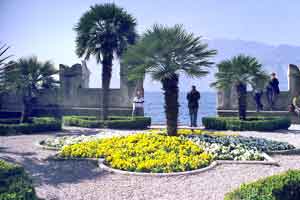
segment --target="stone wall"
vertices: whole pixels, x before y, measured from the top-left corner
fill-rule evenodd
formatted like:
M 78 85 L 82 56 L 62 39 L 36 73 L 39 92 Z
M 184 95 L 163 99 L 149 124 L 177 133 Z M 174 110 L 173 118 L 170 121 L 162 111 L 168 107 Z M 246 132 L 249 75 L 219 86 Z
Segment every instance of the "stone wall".
M 63 112 L 63 114 L 73 114 L 96 115 L 100 115 L 102 108 L 101 109 L 102 95 L 102 88 L 89 88 L 89 80 L 90 72 L 83 60 L 81 64 L 75 64 L 70 67 L 63 65 L 59 65 L 59 72 L 60 88 L 49 90 L 51 89 L 43 90 L 36 98 L 36 103 L 34 106 L 34 113 L 37 115 L 45 115 L 55 113 L 55 109 L 60 108 Z M 127 70 L 123 65 L 120 70 L 120 89 L 110 89 L 109 111 L 111 115 L 130 115 L 132 108 L 132 101 L 135 91 L 138 87 L 142 87 L 143 81 L 137 82 L 129 82 L 127 76 Z M 12 111 L 21 111 L 23 106 L 22 104 L 21 95 L 16 92 L 10 92 L 10 93 L 2 95 L 1 100 L 1 110 Z
M 267 98 L 265 94 L 262 97 L 262 103 L 264 106 L 264 110 L 268 110 L 260 113 L 258 115 L 291 115 L 295 122 L 299 123 L 299 119 L 296 118 L 288 112 L 288 107 L 291 103 L 291 99 L 296 96 L 300 96 L 300 70 L 296 65 L 290 64 L 288 67 L 288 78 L 289 86 L 288 91 L 281 91 L 276 101 L 274 108 L 274 112 L 269 111 L 270 109 L 269 104 L 268 106 Z M 222 90 L 218 91 L 217 98 L 217 111 L 218 115 L 223 116 L 237 116 L 237 107 L 238 109 L 237 102 L 236 92 L 233 87 L 232 89 Z M 254 99 L 252 91 L 247 91 L 247 104 L 248 102 L 247 108 L 249 113 L 253 115 L 257 115 L 258 113 L 255 112 L 256 108 Z

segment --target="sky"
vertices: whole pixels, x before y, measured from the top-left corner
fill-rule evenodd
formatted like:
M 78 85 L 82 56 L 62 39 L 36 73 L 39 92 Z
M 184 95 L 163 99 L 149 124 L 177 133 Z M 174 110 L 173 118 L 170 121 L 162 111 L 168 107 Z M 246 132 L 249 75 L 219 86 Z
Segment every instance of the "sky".
M 237 39 L 261 42 L 273 45 L 286 44 L 300 46 L 299 27 L 300 11 L 299 13 L 300 4 L 299 0 L 225 0 L 174 0 L 170 1 L 164 0 L 106 0 L 0 0 L 0 21 L 1 25 L 0 34 L 0 43 L 6 43 L 11 46 L 10 53 L 13 54 L 15 59 L 28 56 L 35 55 L 42 61 L 51 60 L 57 68 L 59 64 L 74 65 L 82 60 L 75 55 L 75 38 L 76 34 L 73 29 L 82 14 L 89 9 L 90 5 L 112 2 L 125 9 L 136 18 L 138 24 L 137 29 L 140 34 L 155 23 L 168 25 L 181 24 L 189 31 L 209 39 L 223 38 L 230 39 Z M 92 59 L 87 63 L 92 73 L 90 83 L 90 87 L 100 87 L 101 73 L 101 66 Z M 118 76 L 119 68 L 117 60 L 114 64 L 112 87 L 119 87 L 119 80 Z

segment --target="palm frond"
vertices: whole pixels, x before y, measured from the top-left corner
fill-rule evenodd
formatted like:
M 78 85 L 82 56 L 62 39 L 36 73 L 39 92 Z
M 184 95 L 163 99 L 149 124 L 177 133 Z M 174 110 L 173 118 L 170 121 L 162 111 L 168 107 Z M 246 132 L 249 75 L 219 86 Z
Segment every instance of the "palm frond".
M 152 28 L 148 29 L 142 36 L 139 42 L 135 45 L 130 47 L 123 57 L 124 63 L 128 66 L 130 66 L 130 73 L 134 74 L 139 73 L 149 73 L 154 80 L 160 81 L 182 73 L 184 73 L 191 77 L 200 77 L 207 74 L 208 70 L 203 68 L 211 67 L 213 63 L 209 59 L 216 54 L 216 50 L 208 50 L 206 45 L 201 39 L 201 37 L 197 37 L 192 34 L 185 31 L 182 25 L 176 25 L 172 27 L 162 26 L 164 25 L 154 24 Z

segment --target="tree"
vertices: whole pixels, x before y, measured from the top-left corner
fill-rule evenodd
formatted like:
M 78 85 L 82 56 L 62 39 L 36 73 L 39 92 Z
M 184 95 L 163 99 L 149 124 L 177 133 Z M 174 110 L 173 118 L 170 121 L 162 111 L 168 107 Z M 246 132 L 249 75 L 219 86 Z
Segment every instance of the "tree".
M 230 89 L 233 85 L 235 88 L 237 93 L 238 103 L 238 113 L 241 120 L 246 120 L 247 100 L 247 84 L 253 85 L 251 86 L 256 88 L 255 83 L 259 80 L 266 80 L 268 76 L 262 69 L 262 65 L 259 63 L 255 57 L 247 56 L 241 54 L 236 56 L 231 59 L 222 61 L 217 66 L 219 71 L 215 75 L 216 81 L 211 85 L 219 89 Z
M 108 3 L 106 4 L 96 5 L 91 7 L 80 19 L 75 28 L 77 34 L 76 41 L 76 52 L 79 57 L 84 57 L 87 61 L 91 55 L 95 56 L 97 63 L 102 63 L 102 106 L 103 112 L 101 116 L 103 119 L 107 119 L 108 115 L 109 90 L 112 71 L 112 62 L 115 57 L 119 58 L 126 49 L 128 45 L 135 43 L 137 36 L 135 28 L 136 24 L 136 20 L 122 8 L 116 6 L 115 4 Z
M 167 125 L 167 135 L 177 135 L 178 109 L 178 95 L 179 91 L 178 86 L 180 73 L 184 73 L 190 77 L 200 77 L 205 75 L 208 73 L 207 69 L 203 69 L 203 67 L 210 67 L 213 63 L 208 59 L 216 54 L 216 50 L 207 50 L 208 45 L 202 41 L 201 37 L 194 36 L 194 34 L 186 32 L 181 25 L 177 25 L 170 27 L 159 25 L 154 25 L 151 29 L 147 30 L 138 43 L 130 47 L 124 56 L 124 62 L 129 68 L 130 79 L 138 79 L 142 77 L 146 74 L 150 74 L 153 80 L 160 81 L 164 92 L 165 106 L 165 110 Z
M 3 92 L 5 88 L 4 87 L 4 73 L 10 65 L 9 65 L 5 62 L 11 57 L 13 56 L 11 55 L 5 55 L 10 47 L 5 44 L 3 44 L 0 48 L 0 90 L 1 94 Z
M 55 80 L 54 75 L 58 73 L 54 66 L 50 61 L 42 62 L 38 61 L 37 57 L 33 56 L 33 57 L 24 58 L 20 58 L 17 62 L 11 62 L 11 69 L 5 72 L 5 79 L 4 77 L 6 88 L 13 89 L 20 91 L 22 95 L 22 99 L 24 107 L 21 118 L 21 122 L 27 122 L 31 113 L 32 108 L 34 99 L 42 89 L 49 88 L 47 89 L 53 88 L 57 86 L 59 82 Z

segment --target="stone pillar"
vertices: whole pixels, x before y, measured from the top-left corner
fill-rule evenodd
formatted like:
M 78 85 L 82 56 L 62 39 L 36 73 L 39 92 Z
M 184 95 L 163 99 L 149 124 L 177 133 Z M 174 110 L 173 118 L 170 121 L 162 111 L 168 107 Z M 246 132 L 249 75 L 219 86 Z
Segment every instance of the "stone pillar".
M 288 89 L 290 94 L 290 98 L 292 98 L 300 95 L 300 72 L 299 68 L 295 65 L 291 64 L 289 64 L 288 69 Z
M 231 89 L 221 89 L 223 90 L 218 90 L 217 95 L 217 109 L 220 110 L 227 110 L 231 109 Z
M 65 65 L 60 64 L 59 67 L 60 71 L 59 76 L 60 74 L 61 90 L 61 95 L 63 106 L 69 106 L 73 107 L 74 106 L 78 106 L 79 103 L 78 99 L 78 89 L 85 87 L 88 82 L 89 81 L 85 82 L 83 77 L 82 70 L 82 65 L 80 64 L 75 64 L 71 67 L 69 67 Z
M 132 108 L 132 102 L 137 90 L 143 91 L 142 92 L 142 93 L 144 97 L 144 92 L 143 83 L 144 79 L 143 79 L 136 81 L 129 81 L 128 78 L 128 67 L 123 64 L 122 65 L 122 61 L 120 61 L 120 82 L 121 98 L 122 106 L 128 107 Z

